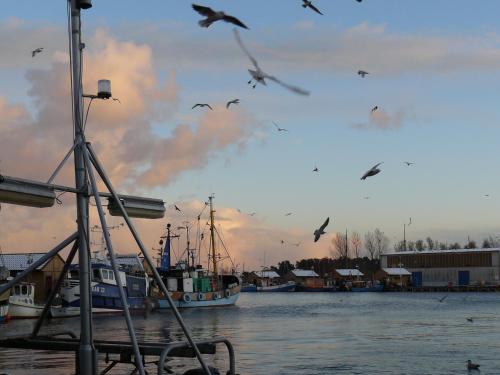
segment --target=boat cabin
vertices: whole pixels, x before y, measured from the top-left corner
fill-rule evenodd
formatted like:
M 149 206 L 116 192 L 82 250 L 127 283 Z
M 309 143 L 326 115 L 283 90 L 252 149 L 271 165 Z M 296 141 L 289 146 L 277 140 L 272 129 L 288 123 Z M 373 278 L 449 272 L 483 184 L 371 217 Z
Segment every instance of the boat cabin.
M 11 290 L 11 295 L 9 300 L 12 304 L 12 302 L 21 302 L 27 304 L 34 304 L 35 286 L 33 283 L 21 283 L 14 286 Z

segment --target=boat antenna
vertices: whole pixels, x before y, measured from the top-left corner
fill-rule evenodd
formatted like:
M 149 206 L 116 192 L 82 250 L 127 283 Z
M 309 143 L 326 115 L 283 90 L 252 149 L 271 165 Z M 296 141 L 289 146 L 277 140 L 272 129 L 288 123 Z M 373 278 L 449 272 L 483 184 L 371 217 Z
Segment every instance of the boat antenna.
M 210 247 L 213 266 L 213 272 L 216 277 L 217 275 L 217 263 L 215 247 L 215 237 L 214 218 L 214 214 L 215 212 L 213 208 L 213 200 L 214 196 L 213 194 L 209 196 L 210 214 Z

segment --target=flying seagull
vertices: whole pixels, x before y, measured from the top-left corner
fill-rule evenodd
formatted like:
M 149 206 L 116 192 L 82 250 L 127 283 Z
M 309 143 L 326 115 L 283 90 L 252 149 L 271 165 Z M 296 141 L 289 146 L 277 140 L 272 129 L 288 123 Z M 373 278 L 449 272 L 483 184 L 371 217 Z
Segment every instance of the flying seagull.
M 209 104 L 203 103 L 199 103 L 195 104 L 192 108 L 193 109 L 197 107 L 207 107 L 211 110 L 213 110 L 211 106 Z
M 236 105 L 240 103 L 239 99 L 236 99 L 232 100 L 226 103 L 226 108 L 228 109 L 231 104 L 235 104 Z
M 370 199 L 370 196 L 365 196 L 364 199 Z
M 255 212 L 251 212 L 253 213 L 248 213 L 249 216 L 253 216 L 257 213 Z
M 490 195 L 488 194 L 483 195 L 486 197 L 490 197 Z
M 368 177 L 373 176 L 379 173 L 380 173 L 381 170 L 377 167 L 382 164 L 382 163 L 383 162 L 379 163 L 374 166 L 364 174 L 361 178 L 361 180 L 364 180 Z
M 240 37 L 238 30 L 234 29 L 235 38 L 240 47 L 243 51 L 248 57 L 251 61 L 255 69 L 256 70 L 248 69 L 252 79 L 247 83 L 251 85 L 254 80 L 253 89 L 259 83 L 266 86 L 266 79 L 274 82 L 291 91 L 301 95 L 309 95 L 310 92 L 301 88 L 287 84 L 283 82 L 277 78 L 266 73 L 260 68 L 255 58 L 254 59 L 244 45 Z
M 181 212 L 181 210 L 178 206 L 174 204 L 174 206 L 175 210 Z
M 205 27 L 207 28 L 213 23 L 221 20 L 235 25 L 243 28 L 248 29 L 248 27 L 235 17 L 228 15 L 221 11 L 215 11 L 208 7 L 200 6 L 201 5 L 192 4 L 192 8 L 201 15 L 207 17 L 204 19 L 199 21 L 198 23 L 201 27 Z
M 410 216 L 408 225 L 409 227 L 412 223 L 412 220 Z
M 322 224 L 320 228 L 314 231 L 314 242 L 316 242 L 320 239 L 321 235 L 325 234 L 326 233 L 324 230 L 328 224 L 329 222 L 329 216 L 323 224 Z
M 471 363 L 473 362 L 469 359 L 467 362 L 467 369 L 470 370 L 479 370 L 480 365 L 479 364 Z
M 314 167 L 313 172 L 319 172 L 319 170 L 317 166 L 315 166 L 315 169 Z
M 302 7 L 304 8 L 308 8 L 308 7 L 317 13 L 321 15 L 323 15 L 319 9 L 312 4 L 312 1 L 304 0 L 303 1 Z
M 371 110 L 371 113 L 376 112 L 374 111 L 378 110 L 378 106 L 374 106 Z
M 289 212 L 284 215 L 286 216 L 291 216 L 292 214 L 292 212 Z
M 32 51 L 32 57 L 35 57 L 35 55 L 42 52 L 44 48 L 43 47 L 39 47 Z
M 288 133 L 288 130 L 284 128 L 279 127 L 273 120 L 273 123 L 275 126 L 277 130 L 277 131 L 281 132 L 282 131 L 287 131 Z
M 441 303 L 448 297 L 448 294 L 447 294 L 442 297 L 437 300 Z
M 406 164 L 408 166 L 414 165 L 416 163 L 412 162 L 405 161 L 404 164 Z
M 281 240 L 281 244 L 285 244 L 285 241 L 283 240 Z
M 467 317 L 466 319 L 467 321 L 472 323 L 473 322 L 473 318 L 471 317 Z
M 112 98 L 113 101 L 118 101 L 121 105 L 121 100 L 120 102 L 119 98 Z
M 361 76 L 363 79 L 367 74 L 368 76 L 369 72 L 362 70 L 358 70 L 358 73 L 357 74 Z

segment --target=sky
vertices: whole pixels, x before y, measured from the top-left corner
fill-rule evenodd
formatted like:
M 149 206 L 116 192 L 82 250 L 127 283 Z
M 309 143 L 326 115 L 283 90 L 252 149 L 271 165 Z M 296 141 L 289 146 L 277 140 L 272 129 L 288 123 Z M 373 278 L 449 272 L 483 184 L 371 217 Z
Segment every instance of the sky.
M 465 243 L 468 237 L 479 242 L 488 235 L 500 236 L 498 223 L 500 177 L 497 172 L 500 108 L 497 103 L 497 83 L 500 79 L 500 37 L 497 19 L 500 8 L 498 1 L 482 0 L 481 6 L 465 0 L 450 1 L 348 0 L 313 2 L 325 15 L 319 15 L 291 0 L 207 1 L 200 3 L 240 18 L 251 30 L 240 30 L 241 38 L 264 70 L 286 82 L 311 91 L 310 97 L 299 96 L 272 83 L 253 89 L 247 85 L 251 63 L 237 45 L 230 24 L 216 23 L 207 29 L 198 26 L 199 15 L 191 9 L 191 2 L 175 0 L 121 1 L 94 1 L 94 7 L 82 12 L 84 51 L 84 86 L 87 93 L 95 93 L 97 79 L 110 78 L 114 95 L 121 101 L 94 102 L 90 111 L 87 134 L 120 192 L 162 198 L 167 204 L 166 218 L 157 221 L 135 220 L 148 249 L 156 247 L 168 221 L 177 227 L 187 220 L 196 230 L 196 220 L 210 194 L 215 194 L 216 215 L 228 248 L 240 268 L 255 269 L 284 260 L 331 256 L 331 239 L 339 232 L 382 230 L 393 244 L 402 239 L 404 222 L 413 221 L 406 231 L 408 241 L 430 236 L 439 241 Z M 65 1 L 3 3 L 0 19 L 0 174 L 46 181 L 71 145 L 71 129 Z M 65 193 L 62 204 L 50 209 L 30 209 L 3 204 L 0 213 L 0 243 L 3 253 L 45 251 L 74 231 L 74 198 Z M 117 252 L 128 253 L 136 251 L 125 229 L 113 231 Z M 329 216 L 328 234 L 313 244 L 313 231 Z M 381 173 L 361 182 L 364 171 L 382 161 Z M 56 178 L 56 183 L 73 184 L 70 165 Z M 240 104 L 227 110 L 224 103 L 239 97 Z M 195 103 L 210 103 L 215 109 L 191 108 Z M 43 52 L 32 59 L 31 50 L 44 46 Z M 370 72 L 364 79 L 356 74 L 359 68 Z M 109 218 L 110 225 L 120 224 L 120 218 Z M 277 132 L 272 122 L 290 131 Z M 171 208 L 174 203 L 183 209 L 180 213 Z M 408 168 L 403 161 L 416 163 Z M 94 214 L 90 224 L 98 224 Z

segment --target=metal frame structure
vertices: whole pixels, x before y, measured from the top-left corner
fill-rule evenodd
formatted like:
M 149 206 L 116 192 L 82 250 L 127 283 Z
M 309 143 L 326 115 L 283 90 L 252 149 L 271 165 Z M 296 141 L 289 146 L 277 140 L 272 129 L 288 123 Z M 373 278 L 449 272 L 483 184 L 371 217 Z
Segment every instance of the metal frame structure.
M 53 289 L 36 324 L 30 337 L 14 338 L 0 341 L 0 347 L 70 351 L 74 351 L 76 355 L 76 373 L 82 375 L 97 375 L 97 353 L 119 354 L 121 359 L 115 360 L 100 374 L 105 374 L 117 363 L 129 363 L 135 366 L 133 373 L 146 374 L 144 367 L 146 355 L 159 356 L 158 367 L 158 374 L 163 374 L 166 356 L 189 357 L 196 357 L 206 375 L 212 374 L 201 354 L 215 354 L 215 344 L 225 343 L 229 353 L 230 367 L 229 374 L 235 374 L 234 350 L 230 342 L 223 338 L 195 342 L 183 320 L 128 214 L 120 196 L 116 192 L 102 165 L 90 143 L 85 141 L 84 111 L 82 77 L 82 53 L 84 46 L 81 40 L 81 9 L 91 8 L 91 0 L 67 0 L 68 10 L 68 27 L 70 35 L 70 54 L 74 135 L 74 144 L 49 179 L 48 184 L 52 182 L 70 155 L 74 154 L 75 180 L 75 188 L 62 187 L 62 190 L 76 193 L 77 217 L 78 230 L 71 235 L 16 277 L 0 288 L 0 294 L 15 285 L 25 276 L 69 245 L 73 245 L 62 272 Z M 101 196 L 107 196 L 113 199 L 115 206 L 121 213 L 145 260 L 153 272 L 154 280 L 167 300 L 174 315 L 187 338 L 187 342 L 176 342 L 165 344 L 139 343 L 136 337 L 125 294 L 121 280 L 101 201 Z M 93 339 L 92 322 L 91 276 L 89 238 L 89 200 L 92 195 L 95 200 L 100 222 L 114 274 L 118 287 L 131 342 L 101 341 Z M 79 265 L 80 305 L 80 336 L 78 340 L 72 332 L 49 336 L 38 336 L 40 329 L 56 294 L 78 250 Z M 94 170 L 104 183 L 109 193 L 99 193 Z M 58 337 L 62 335 L 70 335 L 69 339 Z

